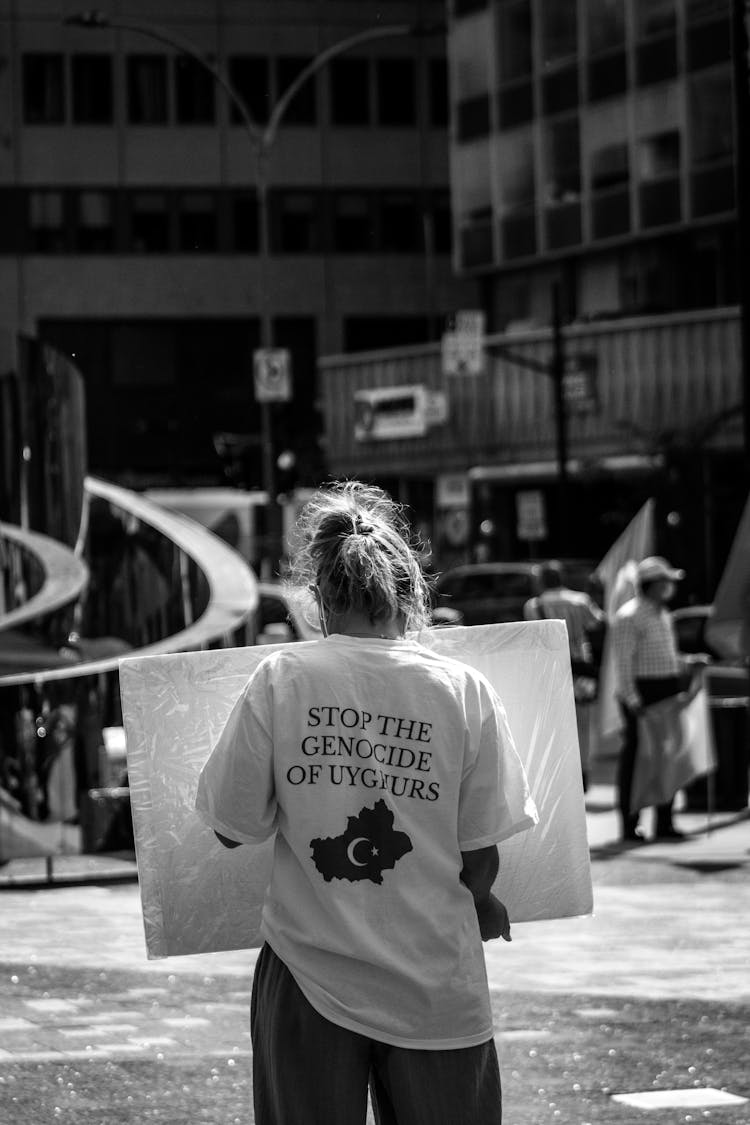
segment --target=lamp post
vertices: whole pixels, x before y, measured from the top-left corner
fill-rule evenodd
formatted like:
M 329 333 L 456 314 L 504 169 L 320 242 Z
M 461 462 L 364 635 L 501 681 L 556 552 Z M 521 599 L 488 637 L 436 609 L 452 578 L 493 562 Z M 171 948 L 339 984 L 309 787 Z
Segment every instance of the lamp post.
M 299 73 L 272 107 L 267 124 L 263 128 L 253 120 L 244 101 L 225 73 L 188 40 L 159 26 L 111 17 L 97 10 L 89 10 L 66 17 L 63 24 L 97 30 L 106 29 L 129 31 L 158 41 L 192 58 L 208 72 L 236 108 L 251 144 L 254 161 L 258 216 L 259 297 L 260 337 L 261 349 L 272 347 L 272 333 L 268 281 L 270 254 L 270 220 L 268 204 L 269 164 L 281 122 L 291 102 L 304 84 L 332 59 L 369 41 L 408 36 L 424 37 L 445 33 L 445 24 L 439 23 L 396 24 L 365 29 L 338 41 L 319 52 Z M 272 419 L 272 402 L 260 401 L 262 440 L 262 481 L 268 500 L 268 524 L 267 551 L 271 568 L 278 564 L 281 546 L 280 514 L 276 496 L 276 471 Z

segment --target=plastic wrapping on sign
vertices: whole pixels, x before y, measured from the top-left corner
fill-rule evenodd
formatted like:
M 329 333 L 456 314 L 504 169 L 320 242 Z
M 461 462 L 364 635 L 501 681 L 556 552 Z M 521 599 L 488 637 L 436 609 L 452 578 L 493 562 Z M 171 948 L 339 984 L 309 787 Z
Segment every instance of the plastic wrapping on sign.
M 193 809 L 199 774 L 233 706 L 258 662 L 276 645 L 123 659 L 120 674 L 132 810 L 147 950 L 149 958 L 256 947 L 262 943 L 259 930 L 264 893 L 269 879 L 274 845 L 272 839 L 260 845 L 225 850 Z M 593 902 L 567 633 L 562 621 L 545 621 L 427 630 L 417 638 L 423 645 L 481 670 L 499 694 L 539 812 L 539 824 L 500 844 L 500 872 L 494 889 L 517 922 L 590 914 Z

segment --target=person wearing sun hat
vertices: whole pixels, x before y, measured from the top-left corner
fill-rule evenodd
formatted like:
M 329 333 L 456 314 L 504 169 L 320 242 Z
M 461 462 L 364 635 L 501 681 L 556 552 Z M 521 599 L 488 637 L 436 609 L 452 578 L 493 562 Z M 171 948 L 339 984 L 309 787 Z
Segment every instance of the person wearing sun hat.
M 676 584 L 685 578 L 684 570 L 674 567 L 662 556 L 649 556 L 638 563 L 636 570 L 636 594 L 616 612 L 612 626 L 612 635 L 616 682 L 616 693 L 624 721 L 624 735 L 617 776 L 618 804 L 622 822 L 622 838 L 631 843 L 646 842 L 639 825 L 640 810 L 631 810 L 631 793 L 638 750 L 638 720 L 646 707 L 681 693 L 684 687 L 688 663 L 678 650 L 672 620 L 667 607 L 675 592 Z M 681 839 L 683 834 L 673 825 L 672 800 L 656 807 L 655 839 Z

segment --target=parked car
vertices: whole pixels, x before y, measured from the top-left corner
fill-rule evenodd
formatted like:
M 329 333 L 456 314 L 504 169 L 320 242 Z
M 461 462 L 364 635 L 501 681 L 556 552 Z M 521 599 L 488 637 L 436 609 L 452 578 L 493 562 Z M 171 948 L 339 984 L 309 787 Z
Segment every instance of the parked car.
M 460 612 L 466 625 L 497 623 L 523 619 L 523 606 L 528 599 L 539 594 L 542 590 L 541 574 L 545 559 L 526 562 L 494 562 L 462 565 L 448 569 L 438 576 L 435 583 L 435 609 L 450 608 Z M 558 559 L 563 566 L 566 585 L 574 589 L 587 590 L 590 577 L 597 564 L 593 559 Z
M 746 658 L 738 651 L 721 653 L 707 640 L 706 629 L 713 613 L 713 605 L 694 605 L 674 610 L 672 614 L 679 650 L 684 653 L 706 653 L 712 660 L 705 672 L 717 766 L 710 775 L 697 778 L 685 790 L 686 808 L 691 811 L 735 811 L 747 808 L 749 796 L 750 746 L 750 716 L 748 708 L 750 700 L 750 676 Z
M 707 671 L 707 688 L 712 699 L 731 699 L 747 697 L 750 692 L 750 679 L 747 662 L 743 656 L 719 652 L 707 638 L 707 626 L 713 614 L 713 604 L 698 604 L 673 610 L 672 615 L 678 647 L 683 654 L 705 653 L 712 659 Z

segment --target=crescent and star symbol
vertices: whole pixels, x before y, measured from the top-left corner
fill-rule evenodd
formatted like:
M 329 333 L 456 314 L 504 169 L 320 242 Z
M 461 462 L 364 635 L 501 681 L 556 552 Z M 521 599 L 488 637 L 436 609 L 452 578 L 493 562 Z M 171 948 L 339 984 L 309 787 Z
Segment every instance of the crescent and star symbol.
M 372 843 L 365 837 L 357 837 L 351 841 L 347 847 L 347 857 L 354 866 L 363 867 L 367 865 L 366 863 L 355 859 L 354 850 L 357 845 L 363 842 L 368 844 Z M 371 856 L 378 856 L 377 848 L 371 846 Z

